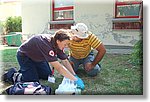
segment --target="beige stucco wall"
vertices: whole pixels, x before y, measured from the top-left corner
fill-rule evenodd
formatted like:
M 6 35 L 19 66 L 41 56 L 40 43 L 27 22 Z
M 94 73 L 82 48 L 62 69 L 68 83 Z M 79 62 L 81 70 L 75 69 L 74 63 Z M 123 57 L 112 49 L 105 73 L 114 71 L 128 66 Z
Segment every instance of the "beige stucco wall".
M 86 24 L 88 27 L 90 31 L 91 31 L 99 37 L 105 45 L 115 45 L 128 46 L 132 46 L 139 40 L 139 36 L 140 32 L 139 30 L 112 30 L 112 21 L 114 14 L 114 0 L 109 0 L 104 1 L 98 0 L 85 0 L 87 1 L 81 0 L 75 0 L 74 15 L 74 19 L 76 23 L 78 22 L 82 22 Z M 23 26 L 22 26 L 24 35 L 25 34 L 35 34 L 40 33 L 44 30 L 45 26 L 46 23 L 49 22 L 51 17 L 50 18 L 51 9 L 50 4 L 51 0 L 22 0 L 22 10 Z
M 23 34 L 34 34 L 41 33 L 44 29 L 45 26 L 48 21 L 49 23 L 50 15 L 50 1 L 48 0 L 22 0 L 22 30 Z
M 75 22 L 81 22 L 85 23 L 88 27 L 90 31 L 91 31 L 95 34 L 102 40 L 105 45 L 115 45 L 128 46 L 132 46 L 139 40 L 139 36 L 140 32 L 139 30 L 112 30 L 112 21 L 114 14 L 114 0 L 110 0 L 109 3 L 107 0 L 102 2 L 97 0 L 87 0 L 86 2 L 82 2 L 79 0 L 77 0 L 75 3 L 75 12 L 74 14 Z

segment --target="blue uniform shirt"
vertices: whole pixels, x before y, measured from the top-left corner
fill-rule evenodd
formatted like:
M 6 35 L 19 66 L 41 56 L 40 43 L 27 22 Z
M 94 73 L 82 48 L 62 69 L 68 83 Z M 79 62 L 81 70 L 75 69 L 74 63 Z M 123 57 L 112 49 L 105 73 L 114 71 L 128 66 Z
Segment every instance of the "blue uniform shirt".
M 57 58 L 60 58 L 62 60 L 69 58 L 68 57 L 62 50 L 58 49 L 57 45 L 56 45 L 52 36 L 47 34 L 38 34 L 40 35 L 36 35 L 32 37 L 25 42 L 19 47 L 18 52 L 19 50 L 22 54 L 23 53 L 30 58 L 35 61 L 39 61 L 38 62 L 42 61 L 46 61 L 50 62 L 57 61 Z

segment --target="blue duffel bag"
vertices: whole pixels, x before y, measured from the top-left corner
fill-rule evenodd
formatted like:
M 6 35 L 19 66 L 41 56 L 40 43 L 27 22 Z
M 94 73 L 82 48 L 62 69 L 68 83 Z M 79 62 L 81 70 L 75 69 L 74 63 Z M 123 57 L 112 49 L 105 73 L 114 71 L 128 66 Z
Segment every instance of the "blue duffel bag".
M 50 95 L 51 93 L 51 87 L 42 85 L 38 82 L 18 82 L 16 83 L 10 87 L 6 89 L 7 94 L 10 95 Z

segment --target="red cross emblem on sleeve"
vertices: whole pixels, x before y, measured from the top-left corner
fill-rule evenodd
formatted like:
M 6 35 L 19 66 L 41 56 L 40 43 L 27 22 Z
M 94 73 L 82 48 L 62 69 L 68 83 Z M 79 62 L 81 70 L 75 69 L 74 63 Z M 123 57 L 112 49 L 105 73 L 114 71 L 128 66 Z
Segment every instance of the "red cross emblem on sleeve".
M 50 50 L 49 53 L 50 56 L 54 56 L 55 55 L 53 50 Z

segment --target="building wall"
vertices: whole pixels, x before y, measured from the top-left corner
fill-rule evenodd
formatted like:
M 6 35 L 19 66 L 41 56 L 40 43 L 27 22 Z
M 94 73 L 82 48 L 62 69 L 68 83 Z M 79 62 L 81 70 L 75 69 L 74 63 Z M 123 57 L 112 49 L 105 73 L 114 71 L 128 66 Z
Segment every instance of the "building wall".
M 112 27 L 112 21 L 114 14 L 114 0 L 109 0 L 109 2 L 106 0 L 108 2 L 103 2 L 99 0 L 86 0 L 86 2 L 84 1 L 79 0 L 75 0 L 74 15 L 74 19 L 76 23 L 78 22 L 82 22 L 86 24 L 88 27 L 90 31 L 91 31 L 99 37 L 105 45 L 110 45 L 129 46 L 133 46 L 139 39 L 140 31 L 138 30 L 113 30 Z M 50 6 L 51 0 L 23 0 L 22 3 L 22 10 L 23 26 L 22 26 L 24 35 L 25 34 L 35 34 L 40 33 L 44 30 L 45 26 L 45 24 L 49 22 L 50 20 L 51 7 Z
M 50 17 L 50 1 L 48 0 L 22 0 L 22 30 L 23 34 L 34 34 L 41 33 L 44 29 L 44 28 L 49 21 Z
M 140 32 L 139 30 L 113 30 L 112 27 L 112 21 L 114 14 L 114 0 L 110 0 L 109 2 L 104 2 L 98 1 L 96 0 L 96 2 L 89 0 L 86 2 L 81 2 L 78 0 L 77 0 L 75 4 L 75 22 L 81 22 L 85 23 L 88 27 L 90 31 L 91 31 L 95 34 L 102 40 L 105 45 L 111 45 L 128 46 L 132 46 L 139 40 L 139 36 Z

